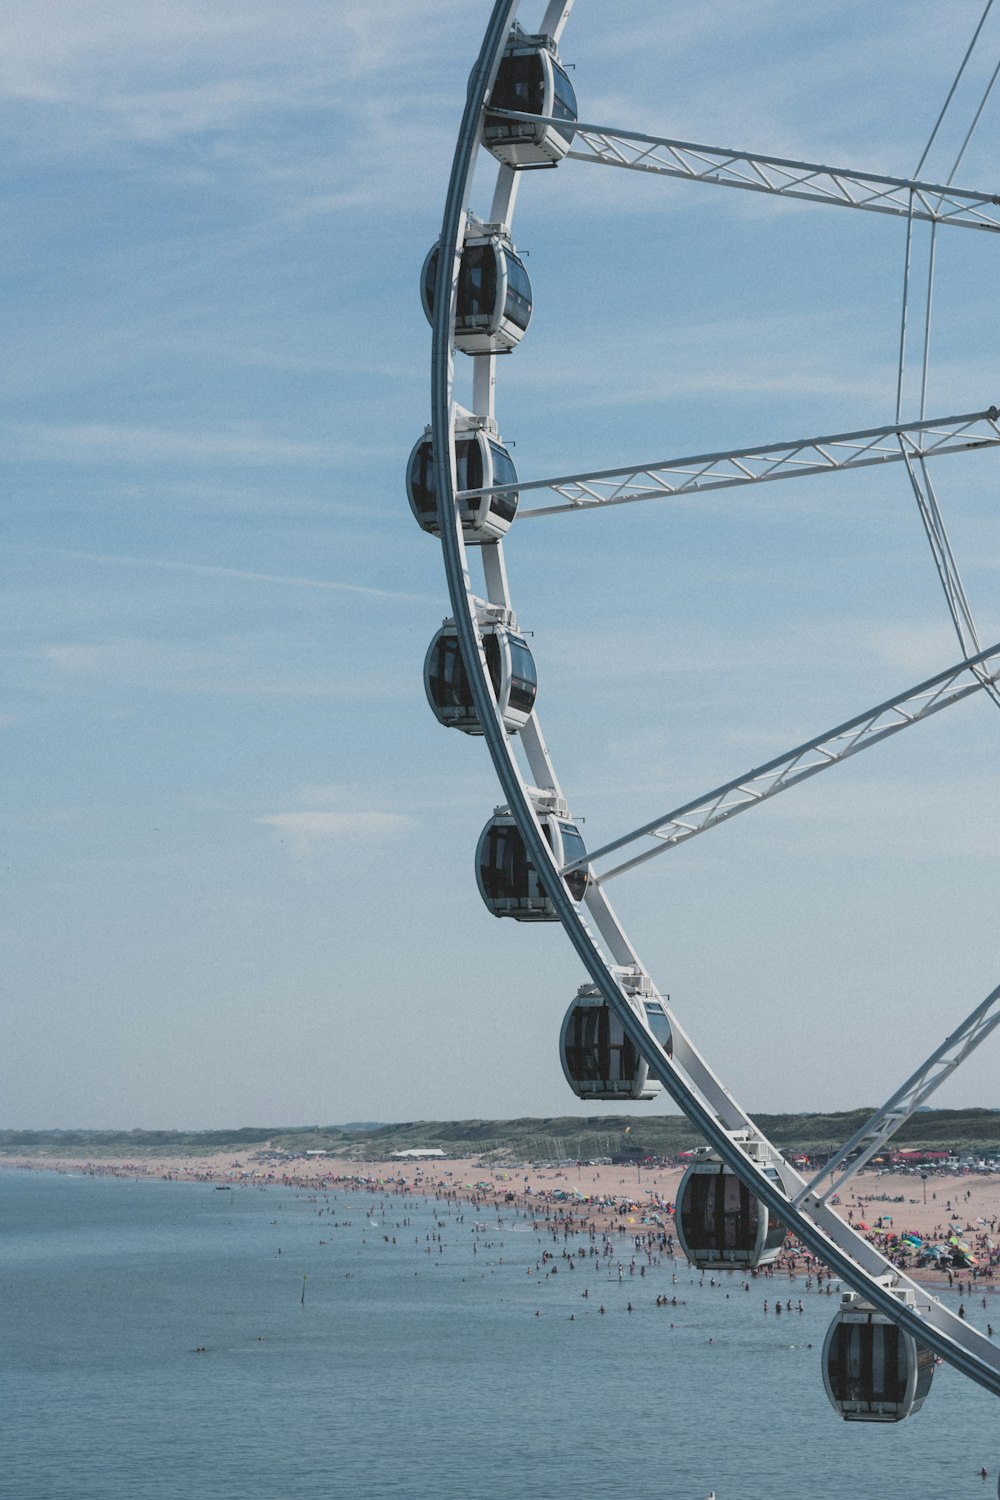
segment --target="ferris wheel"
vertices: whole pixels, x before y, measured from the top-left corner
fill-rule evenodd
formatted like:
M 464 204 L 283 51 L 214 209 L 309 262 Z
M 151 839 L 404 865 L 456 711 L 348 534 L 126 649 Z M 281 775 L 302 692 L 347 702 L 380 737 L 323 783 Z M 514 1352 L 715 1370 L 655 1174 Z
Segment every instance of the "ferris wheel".
M 1000 196 L 953 186 L 969 135 L 946 183 L 890 177 L 585 124 L 559 50 L 573 0 L 550 0 L 536 33 L 518 26 L 519 0 L 496 0 L 471 77 L 447 191 L 440 238 L 425 259 L 420 289 L 433 332 L 431 423 L 412 450 L 407 475 L 409 501 L 421 528 L 440 539 L 452 611 L 427 650 L 424 687 L 438 721 L 484 739 L 506 798 L 483 829 L 475 859 L 480 895 L 492 914 L 525 922 L 560 922 L 588 975 L 564 1020 L 559 1049 L 566 1080 L 583 1099 L 645 1099 L 664 1089 L 708 1141 L 707 1151 L 689 1168 L 678 1192 L 677 1229 L 682 1248 L 696 1267 L 751 1268 L 775 1259 L 789 1228 L 848 1288 L 826 1339 L 821 1373 L 832 1404 L 846 1420 L 898 1421 L 923 1404 L 937 1356 L 1000 1395 L 1000 1349 L 930 1295 L 837 1215 L 829 1201 L 1000 1022 L 999 984 L 821 1170 L 808 1180 L 790 1165 L 720 1081 L 649 974 L 607 898 L 611 879 L 978 692 L 1000 704 L 1000 644 L 983 649 L 944 524 L 930 471 L 937 456 L 1000 447 L 1000 414 L 995 408 L 931 418 L 926 403 L 935 235 L 953 228 L 1000 234 Z M 546 747 L 538 718 L 535 662 L 514 608 L 502 544 L 509 529 L 536 515 L 605 507 L 891 463 L 905 466 L 959 644 L 961 658 L 943 670 L 756 768 L 595 848 L 587 849 Z M 530 324 L 533 291 L 512 235 L 514 208 L 523 171 L 581 161 L 898 217 L 908 227 L 895 418 L 886 426 L 541 479 L 520 479 L 498 424 L 495 397 L 496 356 L 514 350 Z M 496 182 L 488 214 L 477 218 L 470 204 L 473 169 L 484 152 L 497 161 Z M 917 416 L 903 421 L 907 340 L 922 349 Z M 926 299 L 920 286 L 913 230 L 930 225 Z M 471 358 L 471 394 L 456 400 L 456 353 Z

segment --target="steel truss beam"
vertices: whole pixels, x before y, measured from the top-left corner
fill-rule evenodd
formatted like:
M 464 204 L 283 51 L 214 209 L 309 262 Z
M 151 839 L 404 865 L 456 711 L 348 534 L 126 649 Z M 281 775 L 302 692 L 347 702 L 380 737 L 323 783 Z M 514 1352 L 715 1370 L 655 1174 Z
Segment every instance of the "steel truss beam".
M 757 192 L 991 232 L 1000 232 L 1000 194 L 959 188 L 694 143 L 584 123 L 577 124 L 569 157 L 578 160 Z M 539 123 L 538 115 L 496 109 L 490 115 Z M 548 123 L 565 130 L 565 120 L 547 119 Z
M 548 490 L 563 498 L 563 503 L 518 510 L 518 519 L 680 496 L 729 487 L 905 461 L 913 479 L 913 464 L 936 457 L 1000 445 L 1000 412 L 993 406 L 983 411 L 742 449 L 685 457 L 626 468 L 590 472 L 461 492 L 460 499 L 489 494 Z
M 1000 655 L 1000 642 L 971 658 L 965 659 L 945 671 L 730 782 L 622 836 L 564 867 L 564 874 L 647 837 L 656 841 L 654 846 L 599 875 L 602 884 L 629 869 L 760 803 L 980 690 L 1000 677 L 1000 664 L 992 673 L 988 669 Z M 956 687 L 960 677 L 971 672 L 973 680 Z
M 821 1205 L 852 1178 L 959 1065 L 1000 1023 L 1000 984 L 990 994 L 960 1025 L 798 1194 L 793 1201 L 797 1206 L 807 1200 Z M 828 1179 L 828 1186 L 820 1193 L 820 1185 Z M 834 1174 L 839 1171 L 841 1175 L 834 1181 Z

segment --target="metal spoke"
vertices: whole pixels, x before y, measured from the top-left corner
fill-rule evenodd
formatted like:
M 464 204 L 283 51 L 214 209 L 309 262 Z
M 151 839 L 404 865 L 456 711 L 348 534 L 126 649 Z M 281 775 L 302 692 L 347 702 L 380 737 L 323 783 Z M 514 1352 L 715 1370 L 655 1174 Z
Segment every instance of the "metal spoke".
M 823 1203 L 850 1180 L 994 1029 L 1000 1022 L 1000 984 L 990 994 L 936 1050 L 927 1060 L 816 1175 L 792 1201 L 797 1205 L 807 1200 Z M 819 1192 L 820 1185 L 829 1178 L 825 1191 Z M 842 1175 L 834 1181 L 834 1174 L 839 1171 Z
M 1000 678 L 1000 642 L 976 656 L 957 663 L 953 667 L 701 797 L 678 808 L 589 853 L 564 868 L 564 874 L 646 837 L 655 841 L 654 846 L 599 875 L 602 884 L 617 875 L 758 804 L 980 690 Z M 964 673 L 972 673 L 973 680 L 957 686 Z
M 930 476 L 922 459 L 919 463 L 919 475 L 911 455 L 906 455 L 906 467 L 958 639 L 961 647 L 968 657 L 979 652 L 981 643 L 947 534 Z M 993 701 L 1000 705 L 1000 689 L 978 668 L 977 673 L 983 681 L 983 686 Z
M 907 466 L 936 457 L 1000 445 L 1000 412 L 993 406 L 983 411 L 837 434 L 799 439 L 791 442 L 672 459 L 626 468 L 588 472 L 461 492 L 462 500 L 482 495 L 547 490 L 561 497 L 562 504 L 519 508 L 518 519 L 672 497 L 741 485 L 906 461 Z
M 1000 232 L 1000 195 L 994 192 L 965 189 L 695 143 L 584 123 L 576 125 L 569 158 L 672 177 L 903 217 L 911 217 L 938 223 L 993 232 Z M 539 123 L 538 115 L 497 109 L 489 111 L 495 117 Z M 548 123 L 565 129 L 565 121 L 546 118 Z

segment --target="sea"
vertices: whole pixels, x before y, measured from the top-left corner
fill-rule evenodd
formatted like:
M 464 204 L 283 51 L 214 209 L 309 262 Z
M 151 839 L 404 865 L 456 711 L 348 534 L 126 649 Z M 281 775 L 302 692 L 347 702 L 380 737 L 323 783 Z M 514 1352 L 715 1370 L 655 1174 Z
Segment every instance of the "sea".
M 738 1273 L 696 1274 L 683 1259 L 652 1262 L 635 1248 L 631 1227 L 612 1263 L 564 1257 L 591 1241 L 555 1239 L 526 1214 L 375 1191 L 328 1193 L 14 1170 L 0 1173 L 0 1495 L 3 1500 L 307 1500 L 591 1500 L 834 1500 L 888 1496 L 917 1500 L 995 1500 L 1000 1463 L 1000 1402 L 947 1367 L 938 1368 L 925 1408 L 897 1425 L 844 1423 L 826 1401 L 819 1354 L 837 1300 L 784 1275 L 745 1282 Z M 1000 1317 L 967 1297 L 973 1322 Z M 794 1309 L 774 1315 L 778 1295 Z

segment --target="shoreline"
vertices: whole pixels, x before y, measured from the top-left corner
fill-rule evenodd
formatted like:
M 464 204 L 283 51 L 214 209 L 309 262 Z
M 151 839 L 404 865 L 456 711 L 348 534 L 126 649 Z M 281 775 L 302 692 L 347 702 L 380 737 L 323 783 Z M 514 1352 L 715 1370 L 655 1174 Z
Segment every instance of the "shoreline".
M 530 1214 L 540 1227 L 565 1235 L 582 1233 L 675 1235 L 673 1208 L 684 1166 L 581 1165 L 563 1168 L 483 1165 L 475 1158 L 427 1161 L 360 1161 L 330 1157 L 272 1161 L 257 1149 L 197 1156 L 115 1157 L 0 1155 L 0 1170 L 48 1171 L 65 1174 L 198 1183 L 227 1188 L 283 1187 L 312 1192 L 354 1191 L 420 1195 L 463 1204 L 486 1213 L 513 1207 Z M 947 1271 L 906 1265 L 906 1274 L 933 1288 L 968 1283 L 993 1294 L 1000 1274 L 1000 1177 L 952 1173 L 931 1176 L 918 1194 L 916 1178 L 878 1170 L 857 1175 L 836 1212 L 885 1253 L 894 1250 L 900 1235 L 910 1233 L 939 1244 L 954 1231 L 973 1250 L 979 1268 Z M 809 1254 L 792 1243 L 775 1266 L 793 1271 L 799 1260 L 810 1266 Z

